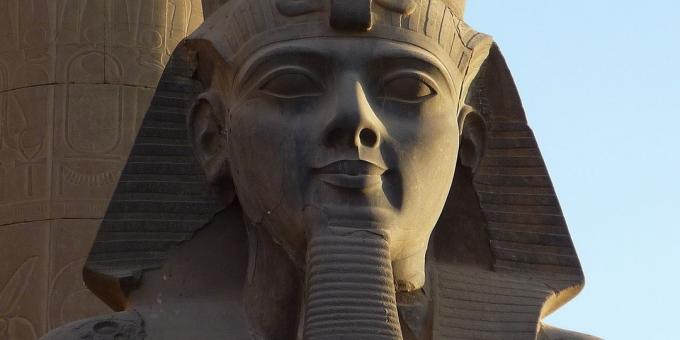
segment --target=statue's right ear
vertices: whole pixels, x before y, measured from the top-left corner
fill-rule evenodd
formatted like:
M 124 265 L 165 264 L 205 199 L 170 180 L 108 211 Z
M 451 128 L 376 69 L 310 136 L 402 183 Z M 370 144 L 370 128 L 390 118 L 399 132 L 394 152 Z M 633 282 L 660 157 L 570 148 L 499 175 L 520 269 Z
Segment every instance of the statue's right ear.
M 471 107 L 466 104 L 461 115 L 461 141 L 459 153 L 459 159 L 462 165 L 470 169 L 473 174 L 476 171 L 482 159 L 484 151 L 486 147 L 486 125 L 482 116 Z
M 234 190 L 229 167 L 227 144 L 227 133 L 225 124 L 226 110 L 221 96 L 215 91 L 207 91 L 198 96 L 188 118 L 188 127 L 189 137 L 193 145 L 194 152 L 210 184 L 217 189 L 219 193 L 223 195 L 227 202 L 231 202 L 234 195 Z

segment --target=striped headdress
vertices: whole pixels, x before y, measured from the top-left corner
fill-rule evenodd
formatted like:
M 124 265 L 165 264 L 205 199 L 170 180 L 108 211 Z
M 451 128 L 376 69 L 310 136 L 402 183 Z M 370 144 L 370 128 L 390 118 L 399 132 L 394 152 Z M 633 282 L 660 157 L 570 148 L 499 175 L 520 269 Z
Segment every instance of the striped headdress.
M 106 215 L 86 266 L 86 280 L 91 287 L 101 287 L 97 293 L 113 307 L 123 308 L 126 292 L 135 287 L 144 271 L 161 267 L 171 247 L 190 238 L 220 209 L 194 156 L 187 135 L 186 116 L 197 95 L 210 85 L 210 79 L 197 79 L 198 69 L 215 65 L 201 65 L 203 52 L 218 54 L 224 65 L 238 62 L 263 46 L 276 42 L 310 37 L 367 35 L 415 44 L 441 57 L 451 72 L 459 72 L 461 100 L 480 114 L 486 127 L 485 153 L 477 170 L 457 172 L 445 210 L 433 234 L 432 244 L 434 261 L 449 264 L 449 274 L 438 275 L 440 282 L 471 290 L 491 289 L 488 294 L 502 290 L 506 299 L 534 304 L 537 312 L 519 315 L 504 313 L 502 307 L 473 294 L 464 295 L 470 309 L 485 313 L 474 324 L 454 316 L 438 330 L 469 328 L 496 330 L 499 338 L 523 338 L 535 330 L 540 319 L 571 299 L 583 287 L 583 274 L 554 190 L 532 131 L 528 126 L 518 93 L 504 59 L 489 36 L 475 32 L 462 21 L 466 1 L 452 0 L 205 0 L 207 21 L 176 50 L 159 84 Z M 488 271 L 457 283 L 463 276 L 456 274 L 456 257 L 444 253 L 468 249 L 472 239 L 479 241 L 475 247 L 482 257 L 488 257 Z M 453 299 L 463 290 L 441 289 Z M 498 273 L 492 279 L 485 279 L 490 273 Z M 471 204 L 458 204 L 456 200 L 465 200 Z

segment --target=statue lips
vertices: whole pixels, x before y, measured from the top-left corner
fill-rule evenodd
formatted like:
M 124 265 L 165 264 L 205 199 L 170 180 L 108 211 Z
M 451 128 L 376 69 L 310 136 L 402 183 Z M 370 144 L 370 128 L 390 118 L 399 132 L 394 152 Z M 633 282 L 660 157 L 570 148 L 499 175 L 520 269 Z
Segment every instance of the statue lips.
M 316 171 L 322 181 L 334 186 L 349 189 L 359 189 L 365 191 L 377 188 L 382 182 L 381 176 L 385 173 L 387 169 L 370 162 L 362 160 L 339 160 L 317 169 Z

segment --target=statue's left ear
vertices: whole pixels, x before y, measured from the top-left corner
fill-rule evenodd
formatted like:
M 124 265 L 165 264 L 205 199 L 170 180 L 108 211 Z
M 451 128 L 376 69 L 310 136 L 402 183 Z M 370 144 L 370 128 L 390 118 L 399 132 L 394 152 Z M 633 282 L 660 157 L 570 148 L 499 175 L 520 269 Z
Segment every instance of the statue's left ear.
M 483 117 L 470 106 L 465 105 L 460 115 L 460 120 L 461 132 L 459 157 L 462 165 L 470 169 L 473 174 L 475 172 L 482 158 L 486 142 L 486 126 Z

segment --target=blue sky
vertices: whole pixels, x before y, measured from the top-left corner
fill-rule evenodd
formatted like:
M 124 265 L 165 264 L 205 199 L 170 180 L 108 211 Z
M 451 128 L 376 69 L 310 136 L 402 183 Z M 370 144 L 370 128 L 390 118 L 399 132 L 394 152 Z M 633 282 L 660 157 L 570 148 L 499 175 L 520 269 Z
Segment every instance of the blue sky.
M 548 323 L 614 340 L 678 340 L 677 326 L 680 321 L 680 269 L 677 262 L 680 258 L 680 197 L 680 37 L 680 4 L 677 0 L 623 1 L 603 0 L 469 0 L 466 21 L 476 29 L 494 36 L 508 62 L 520 91 L 530 124 L 535 132 L 556 189 L 586 274 L 587 284 L 581 295 L 548 319 Z

